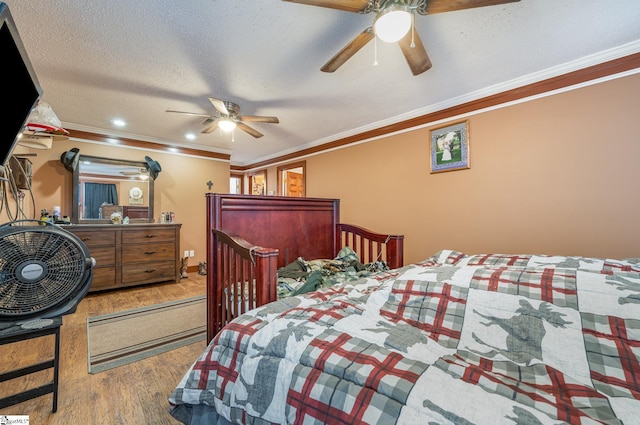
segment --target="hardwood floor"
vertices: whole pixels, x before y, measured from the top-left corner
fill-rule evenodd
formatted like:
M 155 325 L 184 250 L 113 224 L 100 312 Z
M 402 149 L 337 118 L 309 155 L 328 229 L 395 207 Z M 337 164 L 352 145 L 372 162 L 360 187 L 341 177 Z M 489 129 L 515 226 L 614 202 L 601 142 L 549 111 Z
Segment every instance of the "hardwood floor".
M 133 425 L 147 424 L 151 425 L 180 424 L 168 414 L 168 397 L 189 367 L 207 346 L 204 341 L 133 363 L 92 375 L 87 373 L 87 341 L 86 322 L 89 317 L 206 294 L 205 277 L 191 272 L 188 277 L 179 282 L 150 285 L 87 295 L 79 304 L 75 313 L 64 316 L 61 330 L 58 411 L 52 414 L 52 393 L 15 405 L 0 410 L 0 415 L 28 415 L 30 425 L 110 425 L 114 424 Z M 52 358 L 54 349 L 54 336 L 48 336 L 0 346 L 0 373 Z M 0 384 L 0 398 L 24 390 L 48 383 L 52 378 L 52 370 L 47 370 Z

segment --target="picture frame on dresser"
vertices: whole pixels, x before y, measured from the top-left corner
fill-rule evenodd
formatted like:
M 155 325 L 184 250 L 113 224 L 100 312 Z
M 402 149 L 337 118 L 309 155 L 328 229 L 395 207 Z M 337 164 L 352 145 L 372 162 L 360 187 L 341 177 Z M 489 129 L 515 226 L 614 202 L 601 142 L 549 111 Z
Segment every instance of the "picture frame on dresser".
M 469 158 L 469 122 L 466 120 L 430 130 L 430 153 L 431 173 L 437 173 L 465 169 L 470 169 Z

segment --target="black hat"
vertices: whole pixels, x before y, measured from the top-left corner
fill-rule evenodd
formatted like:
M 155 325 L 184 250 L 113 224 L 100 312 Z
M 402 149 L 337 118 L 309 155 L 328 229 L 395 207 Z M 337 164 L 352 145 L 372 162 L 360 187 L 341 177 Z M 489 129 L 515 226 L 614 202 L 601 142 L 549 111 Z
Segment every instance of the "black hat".
M 150 173 L 153 179 L 155 180 L 162 169 L 160 165 L 157 161 L 153 160 L 148 156 L 145 156 L 145 160 L 147 164 Z
M 72 148 L 71 150 L 63 152 L 61 155 L 60 160 L 67 170 L 73 172 L 76 168 L 78 164 L 79 160 L 79 148 Z

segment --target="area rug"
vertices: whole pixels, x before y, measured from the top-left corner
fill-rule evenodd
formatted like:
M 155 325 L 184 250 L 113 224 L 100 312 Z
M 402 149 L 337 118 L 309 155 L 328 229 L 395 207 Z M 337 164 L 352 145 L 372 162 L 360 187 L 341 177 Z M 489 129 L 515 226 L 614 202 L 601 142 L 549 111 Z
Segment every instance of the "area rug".
M 93 374 L 130 363 L 206 339 L 206 296 L 200 296 L 191 298 L 163 303 L 146 307 L 87 318 L 88 372 Z

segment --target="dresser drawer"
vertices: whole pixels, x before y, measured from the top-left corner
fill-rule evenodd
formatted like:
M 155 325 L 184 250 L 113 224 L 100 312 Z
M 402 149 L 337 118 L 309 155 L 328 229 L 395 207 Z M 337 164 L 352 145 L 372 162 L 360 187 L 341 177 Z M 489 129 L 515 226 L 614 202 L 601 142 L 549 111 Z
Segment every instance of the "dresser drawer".
M 96 262 L 96 266 L 111 266 L 115 265 L 116 253 L 115 246 L 100 246 L 96 247 L 89 247 L 90 256 L 94 258 Z
M 127 231 L 122 233 L 122 244 L 134 244 L 150 242 L 174 242 L 176 239 L 176 234 L 174 229 L 164 229 L 153 228 L 149 229 L 144 229 Z
M 116 230 L 108 231 L 102 231 L 98 232 L 94 231 L 72 230 L 72 232 L 81 239 L 90 250 L 93 247 L 100 246 L 115 245 L 116 239 Z
M 175 261 L 176 252 L 175 243 L 171 242 L 172 243 L 152 243 L 124 244 L 122 248 L 122 260 L 123 264 L 128 264 L 142 262 L 154 262 L 160 260 L 168 260 Z
M 93 270 L 93 276 L 91 285 L 89 289 L 90 292 L 112 289 L 118 288 L 119 286 L 116 281 L 115 274 L 115 267 L 99 267 L 96 265 Z
M 173 280 L 177 279 L 175 265 L 175 261 L 159 261 L 155 262 L 149 262 L 134 264 L 123 264 L 122 269 L 122 284 L 133 284 L 144 283 L 154 281 Z

